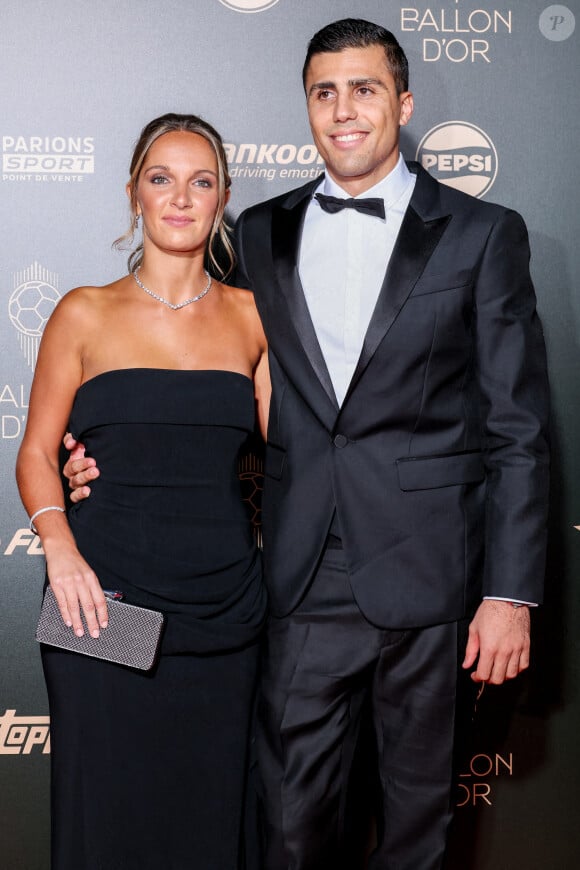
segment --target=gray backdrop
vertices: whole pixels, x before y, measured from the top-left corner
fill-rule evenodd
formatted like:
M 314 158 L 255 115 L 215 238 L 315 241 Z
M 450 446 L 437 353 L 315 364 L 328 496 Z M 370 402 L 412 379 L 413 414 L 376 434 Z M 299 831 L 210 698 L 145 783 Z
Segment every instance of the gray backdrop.
M 225 137 L 234 178 L 231 218 L 247 205 L 297 185 L 321 170 L 308 128 L 299 74 L 308 37 L 329 21 L 349 15 L 383 23 L 399 37 L 409 56 L 416 112 L 402 139 L 405 156 L 422 160 L 439 179 L 520 210 L 528 223 L 533 254 L 532 267 L 547 339 L 554 398 L 554 475 L 547 605 L 534 617 L 533 668 L 518 684 L 485 691 L 477 709 L 475 745 L 458 781 L 458 807 L 454 868 L 556 870 L 580 867 L 579 827 L 577 822 L 579 756 L 578 597 L 580 506 L 578 480 L 580 421 L 576 384 L 580 327 L 578 179 L 577 145 L 580 139 L 579 1 L 550 6 L 543 0 L 409 0 L 409 5 L 381 0 L 56 0 L 2 0 L 0 22 L 1 249 L 0 268 L 0 474 L 2 498 L 0 509 L 0 865 L 7 870 L 45 870 L 48 866 L 48 774 L 50 746 L 46 696 L 34 636 L 44 564 L 17 495 L 13 469 L 27 411 L 27 399 L 41 330 L 60 295 L 79 283 L 106 283 L 125 271 L 125 255 L 111 251 L 111 241 L 125 231 L 128 215 L 124 190 L 131 147 L 144 123 L 164 111 L 197 112 L 215 124 Z

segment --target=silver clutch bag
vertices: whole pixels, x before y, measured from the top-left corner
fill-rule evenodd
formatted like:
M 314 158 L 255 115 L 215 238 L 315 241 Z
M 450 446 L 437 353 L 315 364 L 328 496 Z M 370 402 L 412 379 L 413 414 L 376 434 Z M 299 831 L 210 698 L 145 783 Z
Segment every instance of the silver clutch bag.
M 143 670 L 150 670 L 155 662 L 159 648 L 164 621 L 164 615 L 157 611 L 114 600 L 107 600 L 108 616 L 108 627 L 100 631 L 100 638 L 94 638 L 87 632 L 85 623 L 85 634 L 80 638 L 64 623 L 51 587 L 47 585 L 36 632 L 36 641 L 85 655 Z

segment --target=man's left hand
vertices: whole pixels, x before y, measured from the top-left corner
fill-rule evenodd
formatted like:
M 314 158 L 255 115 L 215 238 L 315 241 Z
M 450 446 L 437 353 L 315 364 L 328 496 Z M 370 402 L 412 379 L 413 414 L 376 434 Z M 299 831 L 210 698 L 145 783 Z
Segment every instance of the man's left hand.
M 528 606 L 514 607 L 511 602 L 488 599 L 481 603 L 469 627 L 469 634 L 463 668 L 470 669 L 477 660 L 477 666 L 470 678 L 476 682 L 482 682 L 500 685 L 507 679 L 512 679 L 529 666 L 530 636 L 530 615 Z

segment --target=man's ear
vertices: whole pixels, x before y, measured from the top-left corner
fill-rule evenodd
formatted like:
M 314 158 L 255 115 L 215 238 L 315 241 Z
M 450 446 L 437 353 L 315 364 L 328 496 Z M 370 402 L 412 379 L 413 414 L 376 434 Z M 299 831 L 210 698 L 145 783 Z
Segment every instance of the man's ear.
M 413 95 L 410 91 L 401 93 L 399 98 L 400 102 L 400 126 L 406 126 L 409 122 L 413 113 L 414 105 Z

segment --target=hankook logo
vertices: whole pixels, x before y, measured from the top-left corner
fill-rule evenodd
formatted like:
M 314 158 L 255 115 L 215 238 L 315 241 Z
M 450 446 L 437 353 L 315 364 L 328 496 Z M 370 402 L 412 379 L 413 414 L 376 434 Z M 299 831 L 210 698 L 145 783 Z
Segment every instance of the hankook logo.
M 461 121 L 451 121 L 440 124 L 428 131 L 419 144 L 415 159 L 440 182 L 474 196 L 481 197 L 490 190 L 497 176 L 498 164 L 497 152 L 492 141 L 484 131 L 472 124 Z
M 246 13 L 251 13 L 264 11 L 277 4 L 278 0 L 219 0 L 223 5 L 235 11 Z
M 223 143 L 230 168 L 230 177 L 238 179 L 243 178 L 272 181 L 277 178 L 289 180 L 304 181 L 316 178 L 322 170 L 323 162 L 314 144 L 296 145 L 292 143 Z

